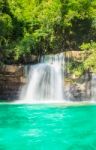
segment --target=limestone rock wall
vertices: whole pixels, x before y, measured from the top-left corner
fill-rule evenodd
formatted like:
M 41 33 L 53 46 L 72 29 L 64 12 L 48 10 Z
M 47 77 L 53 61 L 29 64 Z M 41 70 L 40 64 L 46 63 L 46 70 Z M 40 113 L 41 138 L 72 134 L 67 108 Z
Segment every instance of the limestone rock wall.
M 18 99 L 20 93 L 18 92 L 20 92 L 20 88 L 26 83 L 26 81 L 24 73 L 24 66 L 18 65 L 20 66 L 12 65 L 5 65 L 1 67 L 0 68 L 0 100 L 9 100 L 9 101 Z
M 2 100 L 6 100 L 10 101 L 17 100 L 19 97 L 20 93 L 20 89 L 27 83 L 27 79 L 26 77 L 30 69 L 30 65 L 26 66 L 22 65 L 2 65 L 4 66 L 0 66 L 0 101 Z M 75 78 L 77 77 L 71 77 L 67 75 L 67 79 L 71 78 L 72 82 L 71 81 L 63 83 L 66 84 L 64 88 L 65 88 L 65 99 L 69 99 L 74 101 L 75 100 L 81 100 L 90 99 L 92 95 L 92 77 L 90 79 L 89 75 L 90 75 L 87 71 L 86 74 L 80 79 Z M 68 51 L 70 52 L 66 52 L 65 57 L 69 59 L 72 57 L 79 60 L 84 59 L 84 54 L 79 51 Z M 27 63 L 27 60 L 26 61 Z M 94 84 L 94 81 L 93 82 Z

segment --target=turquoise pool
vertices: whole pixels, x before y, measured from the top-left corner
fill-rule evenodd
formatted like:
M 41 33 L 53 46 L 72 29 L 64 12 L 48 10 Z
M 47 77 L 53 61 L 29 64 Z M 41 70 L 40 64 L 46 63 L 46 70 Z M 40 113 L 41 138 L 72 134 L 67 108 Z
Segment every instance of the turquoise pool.
M 68 107 L 60 106 L 36 105 L 13 105 L 7 104 L 5 105 L 1 104 L 0 107 L 0 150 L 96 150 L 96 106 L 77 106 L 73 107 L 73 106 Z

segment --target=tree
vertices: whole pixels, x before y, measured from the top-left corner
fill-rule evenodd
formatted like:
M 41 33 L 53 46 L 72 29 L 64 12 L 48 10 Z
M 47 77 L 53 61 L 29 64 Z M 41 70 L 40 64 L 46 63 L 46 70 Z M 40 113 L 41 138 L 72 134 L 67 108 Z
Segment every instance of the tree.
M 1 1 L 0 2 L 0 25 L 1 23 L 0 30 L 2 31 L 0 34 L 0 38 L 1 48 L 3 48 L 6 54 L 5 57 L 10 57 L 10 61 L 12 59 L 13 62 L 17 62 L 22 57 L 28 57 L 26 56 L 30 54 L 40 55 L 38 56 L 48 53 L 54 53 L 63 51 L 67 50 L 76 49 L 74 50 L 80 49 L 80 45 L 82 45 L 82 43 L 90 43 L 91 39 L 95 43 L 96 35 L 96 1 L 94 0 L 63 0 L 29 0 L 31 1 L 25 0 L 3 0 Z

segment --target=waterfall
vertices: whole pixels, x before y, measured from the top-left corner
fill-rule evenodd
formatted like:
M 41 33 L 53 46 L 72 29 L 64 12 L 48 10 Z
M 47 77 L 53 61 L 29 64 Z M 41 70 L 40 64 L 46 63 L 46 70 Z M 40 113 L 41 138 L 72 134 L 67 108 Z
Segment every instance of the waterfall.
M 90 89 L 91 97 L 91 101 L 95 102 L 96 100 L 95 101 L 96 97 L 96 74 L 93 73 L 92 76 Z
M 27 90 L 23 90 L 23 98 L 26 102 L 33 103 L 40 103 L 42 102 L 47 103 L 64 101 L 64 55 L 63 53 L 59 53 L 61 54 L 51 55 L 42 56 L 41 59 L 40 63 L 35 65 L 31 65 L 30 68 L 28 78 L 29 81 L 27 87 L 25 89 Z

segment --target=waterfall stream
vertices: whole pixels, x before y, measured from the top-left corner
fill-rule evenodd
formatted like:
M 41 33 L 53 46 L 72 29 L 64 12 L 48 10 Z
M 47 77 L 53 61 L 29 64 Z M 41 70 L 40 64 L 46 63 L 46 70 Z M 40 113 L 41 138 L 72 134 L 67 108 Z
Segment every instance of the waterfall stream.
M 92 75 L 91 86 L 91 90 L 90 88 L 91 92 L 91 101 L 95 102 L 96 96 L 96 74 L 93 73 Z
M 62 53 L 54 55 L 49 55 L 43 56 L 41 57 L 41 61 L 40 63 L 35 65 L 31 65 L 30 68 L 28 76 L 28 79 L 29 81 L 25 89 L 27 90 L 23 90 L 23 93 L 22 93 L 24 101 L 26 101 L 30 103 L 41 103 L 41 102 L 45 103 L 49 103 L 53 102 L 53 103 L 57 102 L 64 101 L 64 54 Z

